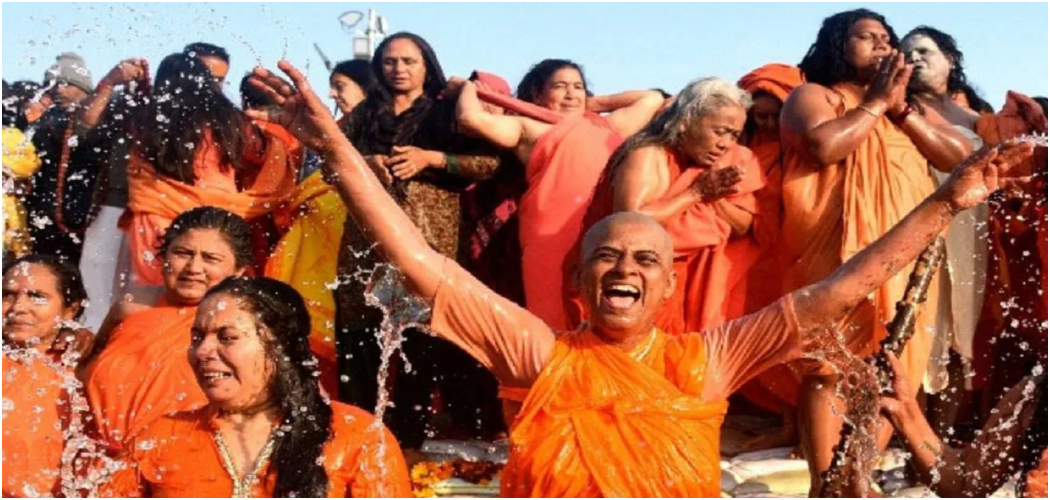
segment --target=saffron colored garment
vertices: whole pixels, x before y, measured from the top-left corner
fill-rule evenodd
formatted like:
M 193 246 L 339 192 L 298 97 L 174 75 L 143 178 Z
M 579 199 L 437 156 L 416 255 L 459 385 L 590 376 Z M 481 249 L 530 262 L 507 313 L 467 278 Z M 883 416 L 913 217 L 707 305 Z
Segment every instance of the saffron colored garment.
M 220 149 L 211 137 L 210 131 L 206 130 L 194 160 L 195 181 L 193 185 L 160 175 L 153 165 L 134 152 L 128 162 L 129 202 L 120 226 L 129 234 L 135 278 L 142 283 L 156 285 L 162 283 L 160 259 L 156 256 L 163 233 L 176 216 L 193 208 L 204 206 L 218 207 L 250 220 L 277 209 L 282 199 L 294 190 L 297 172 L 302 158 L 302 146 L 286 131 L 277 125 L 260 123 L 258 128 L 266 138 L 256 151 L 246 151 L 244 162 L 259 169 L 246 189 L 238 189 L 236 174 L 231 166 L 223 161 Z
M 98 435 L 110 449 L 119 450 L 131 439 L 160 417 L 170 413 L 201 407 L 207 403 L 188 360 L 188 352 L 191 342 L 191 331 L 197 307 L 177 307 L 161 305 L 152 309 L 131 315 L 115 328 L 103 350 L 87 366 L 82 376 L 85 389 L 92 411 Z
M 886 233 L 935 190 L 935 182 L 929 171 L 928 163 L 904 132 L 882 116 L 862 143 L 845 160 L 833 165 L 817 165 L 789 145 L 785 150 L 783 190 L 784 220 L 780 243 L 785 253 L 785 291 L 802 288 L 827 277 L 851 257 Z M 872 354 L 886 334 L 885 326 L 894 316 L 896 303 L 903 297 L 911 270 L 910 265 L 889 280 L 839 324 L 848 346 L 858 356 L 865 357 Z M 927 365 L 934 333 L 932 329 L 938 302 L 938 287 L 931 287 L 925 307 L 918 314 L 914 336 L 903 352 L 901 360 L 913 388 L 920 387 Z M 837 111 L 839 116 L 859 105 L 859 98 L 844 89 L 834 89 L 842 99 Z M 803 372 L 810 372 L 818 366 L 801 367 Z
M 463 270 L 445 263 L 445 278 L 435 298 L 431 327 L 436 334 L 458 345 L 491 370 L 505 387 L 504 396 L 525 398 L 511 431 L 511 456 L 501 478 L 502 496 L 572 497 L 576 496 L 717 497 L 719 493 L 719 427 L 727 410 L 727 397 L 750 378 L 769 367 L 800 356 L 801 336 L 790 297 L 750 315 L 701 333 L 663 332 L 655 328 L 631 354 L 605 343 L 585 329 L 564 333 L 555 341 L 555 332 L 535 315 L 494 294 Z
M 214 410 L 208 407 L 190 412 L 184 412 L 162 418 L 150 425 L 136 441 L 145 445 L 133 447 L 129 459 L 131 467 L 120 472 L 101 491 L 101 497 L 230 497 L 233 492 L 233 482 L 225 468 L 215 440 Z M 323 449 L 324 466 L 330 483 L 329 498 L 411 497 L 407 468 L 397 442 L 385 427 L 375 424 L 374 417 L 363 410 L 339 403 L 332 403 L 332 436 Z M 272 497 L 276 480 L 276 472 L 267 464 L 260 473 L 250 496 L 256 498 Z
M 336 365 L 335 326 L 335 298 L 329 286 L 337 282 L 338 250 L 347 214 L 346 207 L 333 187 L 322 181 L 321 172 L 316 171 L 300 183 L 291 197 L 274 215 L 278 226 L 287 228 L 265 266 L 265 276 L 290 284 L 299 292 L 307 306 L 311 319 L 311 347 L 320 365 L 322 387 L 333 397 L 338 394 L 338 375 Z
M 58 354 L 11 350 L 5 345 L 2 358 L 3 394 L 3 478 L 2 491 L 4 497 L 36 497 L 60 495 L 60 471 L 65 440 L 63 434 L 68 427 L 70 415 L 70 402 L 65 389 L 66 379 L 72 377 L 72 369 L 63 365 Z

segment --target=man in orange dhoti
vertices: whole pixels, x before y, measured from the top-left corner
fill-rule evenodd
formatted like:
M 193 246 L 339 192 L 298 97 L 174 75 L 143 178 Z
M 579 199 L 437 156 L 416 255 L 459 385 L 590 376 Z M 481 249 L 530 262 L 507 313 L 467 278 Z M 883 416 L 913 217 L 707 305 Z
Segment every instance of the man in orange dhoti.
M 666 302 L 657 317 L 657 326 L 665 331 L 702 331 L 743 315 L 743 300 L 734 302 L 729 294 L 742 280 L 755 255 L 742 252 L 730 253 L 727 246 L 733 241 L 750 237 L 756 201 L 753 193 L 762 187 L 763 177 L 754 155 L 736 142 L 743 130 L 750 98 L 743 90 L 721 79 L 705 78 L 691 83 L 641 132 L 628 139 L 613 156 L 597 189 L 586 219 L 584 229 L 611 213 L 629 211 L 642 213 L 661 223 L 672 236 L 675 253 L 674 269 L 678 278 L 674 296 Z
M 611 96 L 587 97 L 585 80 L 581 68 L 570 61 L 548 59 L 534 66 L 519 85 L 517 97 L 530 102 L 502 99 L 511 111 L 522 112 L 523 116 L 492 115 L 483 109 L 474 83 L 465 83 L 459 99 L 458 120 L 464 129 L 516 154 L 526 168 L 525 175 L 528 187 L 521 199 L 519 214 L 523 282 L 527 307 L 553 326 L 564 329 L 569 326 L 562 291 L 564 287 L 563 269 L 566 257 L 580 236 L 584 216 L 593 191 L 609 157 L 623 139 L 641 129 L 663 103 L 662 95 L 656 92 L 636 91 Z
M 830 276 L 842 263 L 884 235 L 936 188 L 928 165 L 947 172 L 972 149 L 969 143 L 949 125 L 933 125 L 910 107 L 905 98 L 911 71 L 895 48 L 898 40 L 881 15 L 860 8 L 828 17 L 800 66 L 807 82 L 789 95 L 780 118 L 785 150 L 783 188 L 784 219 L 781 242 L 787 268 L 783 290 L 797 290 Z M 820 473 L 828 467 L 841 424 L 833 406 L 839 401 L 835 393 L 837 375 L 824 366 L 797 366 L 803 376 L 799 408 L 802 444 L 808 458 L 814 493 L 818 490 Z M 896 302 L 902 298 L 910 269 L 906 268 L 884 284 L 839 325 L 852 352 L 863 357 L 871 354 L 886 335 L 884 326 L 894 315 Z M 932 314 L 919 314 L 915 334 L 901 357 L 915 388 L 924 375 L 933 338 Z M 931 289 L 926 310 L 935 311 L 938 303 L 936 289 Z M 884 424 L 880 444 L 887 444 L 892 429 Z
M 1026 174 L 1015 168 L 1033 149 L 1017 143 L 979 152 L 958 167 L 953 179 L 917 207 L 892 230 L 860 252 L 828 278 L 786 296 L 767 308 L 703 333 L 662 332 L 654 323 L 657 310 L 674 293 L 673 245 L 669 234 L 649 216 L 632 213 L 615 214 L 594 225 L 584 238 L 579 281 L 590 321 L 589 327 L 560 335 L 536 316 L 493 293 L 456 264 L 430 248 L 418 232 L 404 230 L 410 222 L 351 144 L 339 136 L 337 126 L 300 72 L 283 60 L 280 65 L 297 87 L 290 90 L 265 70 L 257 70 L 258 84 L 277 98 L 281 109 L 252 115 L 281 122 L 309 147 L 323 152 L 326 168 L 356 221 L 391 263 L 401 270 L 410 289 L 434 303 L 431 330 L 474 356 L 500 379 L 507 395 L 526 395 L 511 432 L 511 455 L 500 482 L 505 496 L 711 496 L 719 496 L 719 430 L 729 394 L 766 367 L 799 358 L 810 341 L 832 342 L 827 325 L 848 312 L 920 254 L 948 224 L 954 214 L 973 205 L 1014 177 Z

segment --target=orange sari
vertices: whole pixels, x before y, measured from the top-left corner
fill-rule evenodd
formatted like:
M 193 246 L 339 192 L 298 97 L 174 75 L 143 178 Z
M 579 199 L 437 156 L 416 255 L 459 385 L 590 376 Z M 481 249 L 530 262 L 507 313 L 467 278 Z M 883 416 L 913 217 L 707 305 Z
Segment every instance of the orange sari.
M 589 330 L 565 334 L 559 339 L 551 358 L 527 397 L 511 435 L 511 457 L 501 476 L 501 497 L 719 497 L 719 430 L 728 406 L 726 402 L 702 403 L 703 378 L 696 375 L 706 372 L 707 352 L 696 336 L 681 344 L 662 332 L 654 332 L 650 350 L 634 354 L 643 360 L 639 361 L 622 350 L 597 339 Z
M 195 411 L 179 413 L 161 418 L 148 427 L 135 443 L 149 443 L 149 446 L 130 446 L 129 461 L 132 466 L 119 472 L 101 490 L 100 497 L 162 497 L 183 498 L 206 497 L 229 497 L 233 492 L 233 482 L 225 469 L 215 441 L 214 411 L 207 407 Z M 334 498 L 412 497 L 407 469 L 398 443 L 384 426 L 374 426 L 374 417 L 359 408 L 332 402 L 332 436 L 324 447 L 322 456 L 330 485 L 328 496 Z M 251 491 L 251 498 L 272 498 L 277 477 L 268 465 L 263 467 Z M 380 446 L 385 449 L 380 460 Z
M 4 497 L 30 497 L 57 496 L 61 494 L 60 472 L 65 441 L 64 434 L 70 418 L 70 403 L 64 386 L 65 378 L 71 376 L 72 370 L 62 367 L 58 356 L 52 353 L 29 353 L 28 359 L 10 356 L 5 347 L 2 363 L 3 383 L 3 479 L 2 492 Z
M 612 153 L 623 140 L 601 116 L 588 115 L 563 118 L 538 140 L 534 147 L 525 172 L 528 187 L 521 199 L 519 213 L 523 279 L 527 308 L 552 327 L 560 330 L 569 328 L 564 293 L 565 281 L 563 273 L 567 258 L 583 232 L 583 221 L 595 187 Z
M 188 352 L 191 342 L 191 331 L 196 311 L 196 307 L 176 307 L 160 305 L 156 308 L 131 315 L 114 329 L 107 345 L 84 370 L 83 382 L 99 436 L 110 449 L 121 450 L 126 443 L 159 418 L 170 413 L 192 409 L 208 404 L 188 360 Z
M 145 284 L 158 285 L 162 283 L 160 260 L 155 256 L 164 232 L 175 217 L 188 210 L 203 206 L 213 206 L 232 212 L 247 220 L 264 215 L 276 209 L 283 197 L 291 193 L 295 186 L 297 169 L 302 160 L 302 147 L 286 130 L 273 124 L 257 123 L 265 137 L 265 148 L 256 155 L 248 153 L 245 162 L 259 166 L 260 170 L 249 187 L 239 191 L 232 166 L 222 161 L 222 154 L 212 138 L 210 131 L 206 130 L 194 160 L 195 181 L 192 186 L 158 174 L 152 165 L 138 154 L 132 154 L 127 166 L 129 197 L 127 209 L 119 224 L 128 233 L 133 268 L 136 279 Z
M 784 220 L 780 244 L 785 254 L 786 273 L 784 283 L 784 291 L 797 290 L 827 277 L 851 257 L 886 233 L 935 190 L 935 182 L 930 173 L 927 161 L 903 132 L 883 116 L 865 139 L 845 160 L 833 165 L 816 165 L 789 145 L 785 151 L 783 188 Z M 895 303 L 902 298 L 911 270 L 909 265 L 881 287 L 842 322 L 840 328 L 850 349 L 859 356 L 866 357 L 873 353 L 887 333 L 885 327 L 895 313 Z M 937 287 L 931 287 L 925 308 L 918 315 L 915 335 L 905 348 L 901 360 L 913 388 L 920 388 L 933 342 L 933 328 L 938 304 Z M 841 90 L 842 104 L 838 109 L 839 116 L 859 105 L 858 97 Z

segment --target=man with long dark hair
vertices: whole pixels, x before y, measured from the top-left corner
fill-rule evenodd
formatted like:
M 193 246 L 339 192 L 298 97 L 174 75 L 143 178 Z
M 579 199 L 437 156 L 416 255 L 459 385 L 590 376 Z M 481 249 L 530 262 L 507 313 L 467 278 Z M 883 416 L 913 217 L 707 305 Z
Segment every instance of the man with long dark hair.
M 789 266 L 782 291 L 797 290 L 826 278 L 844 262 L 884 235 L 937 188 L 928 167 L 949 171 L 971 151 L 971 144 L 950 126 L 933 124 L 909 105 L 906 96 L 912 69 L 898 49 L 898 38 L 883 16 L 863 8 L 834 15 L 824 20 L 815 40 L 799 66 L 807 82 L 789 95 L 781 115 L 781 134 L 785 145 L 783 191 L 784 218 L 780 243 Z M 809 462 L 814 494 L 819 487 L 821 472 L 828 467 L 841 422 L 834 408 L 842 404 L 835 392 L 839 376 L 825 363 L 809 363 L 796 366 L 802 377 L 799 405 L 802 445 Z M 862 357 L 871 354 L 886 333 L 883 326 L 893 317 L 896 302 L 902 297 L 910 270 L 906 268 L 881 285 L 870 299 L 865 301 L 839 324 L 851 351 Z M 916 387 L 925 373 L 932 340 L 932 314 L 919 314 L 915 335 L 904 352 L 903 362 Z M 937 289 L 932 289 L 925 310 L 937 311 Z M 885 425 L 880 444 L 887 444 L 891 430 Z

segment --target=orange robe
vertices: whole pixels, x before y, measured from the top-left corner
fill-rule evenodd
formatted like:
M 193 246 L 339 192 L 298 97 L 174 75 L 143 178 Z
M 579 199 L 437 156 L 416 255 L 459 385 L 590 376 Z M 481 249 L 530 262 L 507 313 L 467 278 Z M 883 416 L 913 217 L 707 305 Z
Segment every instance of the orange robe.
M 128 232 L 133 269 L 136 279 L 145 284 L 158 285 L 162 283 L 160 260 L 155 257 L 164 232 L 176 216 L 195 207 L 212 206 L 227 210 L 248 220 L 267 214 L 276 209 L 282 199 L 294 190 L 297 170 L 302 160 L 302 147 L 287 131 L 276 125 L 259 123 L 260 129 L 266 138 L 265 149 L 246 153 L 245 163 L 259 166 L 259 171 L 247 189 L 239 191 L 232 166 L 223 162 L 219 146 L 214 143 L 210 131 L 206 130 L 194 158 L 195 183 L 191 185 L 158 174 L 150 163 L 136 153 L 131 154 L 127 167 L 129 197 L 127 210 L 121 220 L 121 228 Z
M 501 476 L 502 497 L 672 497 L 719 497 L 719 430 L 727 408 L 727 398 L 757 373 L 800 356 L 805 334 L 801 333 L 790 296 L 758 312 L 701 333 L 663 332 L 656 328 L 630 353 L 601 341 L 586 329 L 557 335 L 536 316 L 488 290 L 464 270 L 446 263 L 444 279 L 434 300 L 430 330 L 468 352 L 499 378 L 505 397 L 525 401 L 512 425 L 509 461 Z
M 230 497 L 233 491 L 233 482 L 226 471 L 215 441 L 214 409 L 207 407 L 195 411 L 179 413 L 161 418 L 148 427 L 136 441 L 129 458 L 130 467 L 119 472 L 101 491 L 100 497 Z M 332 436 L 323 449 L 324 465 L 330 485 L 329 498 L 412 497 L 408 474 L 400 448 L 390 432 L 383 426 L 372 426 L 376 422 L 372 416 L 359 408 L 332 402 Z M 277 476 L 267 463 L 250 493 L 253 498 L 272 498 Z M 381 459 L 380 447 L 384 448 Z
M 748 139 L 747 146 L 756 156 L 766 181 L 765 186 L 755 193 L 758 208 L 752 224 L 752 237 L 739 239 L 729 244 L 729 251 L 753 257 L 754 263 L 748 270 L 747 275 L 732 292 L 730 303 L 743 305 L 743 313 L 753 312 L 775 301 L 784 292 L 777 286 L 769 286 L 770 282 L 777 282 L 784 273 L 783 255 L 778 244 L 782 222 L 782 147 L 779 135 L 757 133 Z M 754 382 L 745 386 L 741 392 L 753 403 L 772 411 L 793 405 L 799 395 L 789 367 L 780 366 L 758 376 Z M 738 81 L 738 85 L 753 96 L 759 93 L 767 93 L 783 103 L 793 90 L 804 83 L 804 77 L 797 66 L 772 63 L 753 70 Z M 791 381 L 788 385 L 781 382 L 786 380 Z
M 568 327 L 564 293 L 565 280 L 563 275 L 566 259 L 582 234 L 583 220 L 595 188 L 610 156 L 623 140 L 601 116 L 587 115 L 564 118 L 537 140 L 524 173 L 529 186 L 521 199 L 519 211 L 523 280 L 527 308 L 552 326 L 561 330 Z
M 196 311 L 195 307 L 162 306 L 131 315 L 114 330 L 106 346 L 84 370 L 83 381 L 99 436 L 110 449 L 119 450 L 131 439 L 160 417 L 170 413 L 197 408 L 207 404 L 207 400 L 199 386 L 188 360 L 188 352 L 191 342 L 191 331 Z
M 347 210 L 335 189 L 323 181 L 320 170 L 312 174 L 301 183 L 290 198 L 274 215 L 278 225 L 287 229 L 266 263 L 264 275 L 289 284 L 299 292 L 307 306 L 311 319 L 310 346 L 318 360 L 322 386 L 329 395 L 338 395 L 338 371 L 336 361 L 335 330 L 335 301 L 333 292 L 328 286 L 336 281 L 338 273 L 338 248 L 341 241 Z
M 3 389 L 3 481 L 2 491 L 4 497 L 36 497 L 61 495 L 60 471 L 65 440 L 63 434 L 68 427 L 70 405 L 63 380 L 72 376 L 72 370 L 61 366 L 60 357 L 52 353 L 29 353 L 30 359 L 9 356 L 6 345 L 2 359 Z
M 796 290 L 826 278 L 851 257 L 886 233 L 935 190 L 936 185 L 926 160 L 904 132 L 882 116 L 869 134 L 845 160 L 833 165 L 817 165 L 789 145 L 785 148 L 783 190 L 784 220 L 780 245 L 785 253 L 785 291 Z M 839 325 L 848 346 L 855 355 L 866 357 L 872 354 L 886 335 L 885 325 L 894 317 L 896 304 L 903 296 L 912 268 L 908 266 L 889 280 L 855 310 Z M 915 335 L 905 348 L 901 360 L 913 388 L 920 388 L 932 346 L 938 300 L 937 287 L 930 287 L 926 306 L 917 317 Z M 839 117 L 859 104 L 858 98 L 847 91 L 839 91 L 843 101 L 838 110 Z M 802 367 L 805 373 L 816 367 Z
M 1047 450 L 1042 451 L 1042 458 L 1038 468 L 1027 473 L 1025 487 L 1024 498 L 1048 498 L 1048 467 Z

